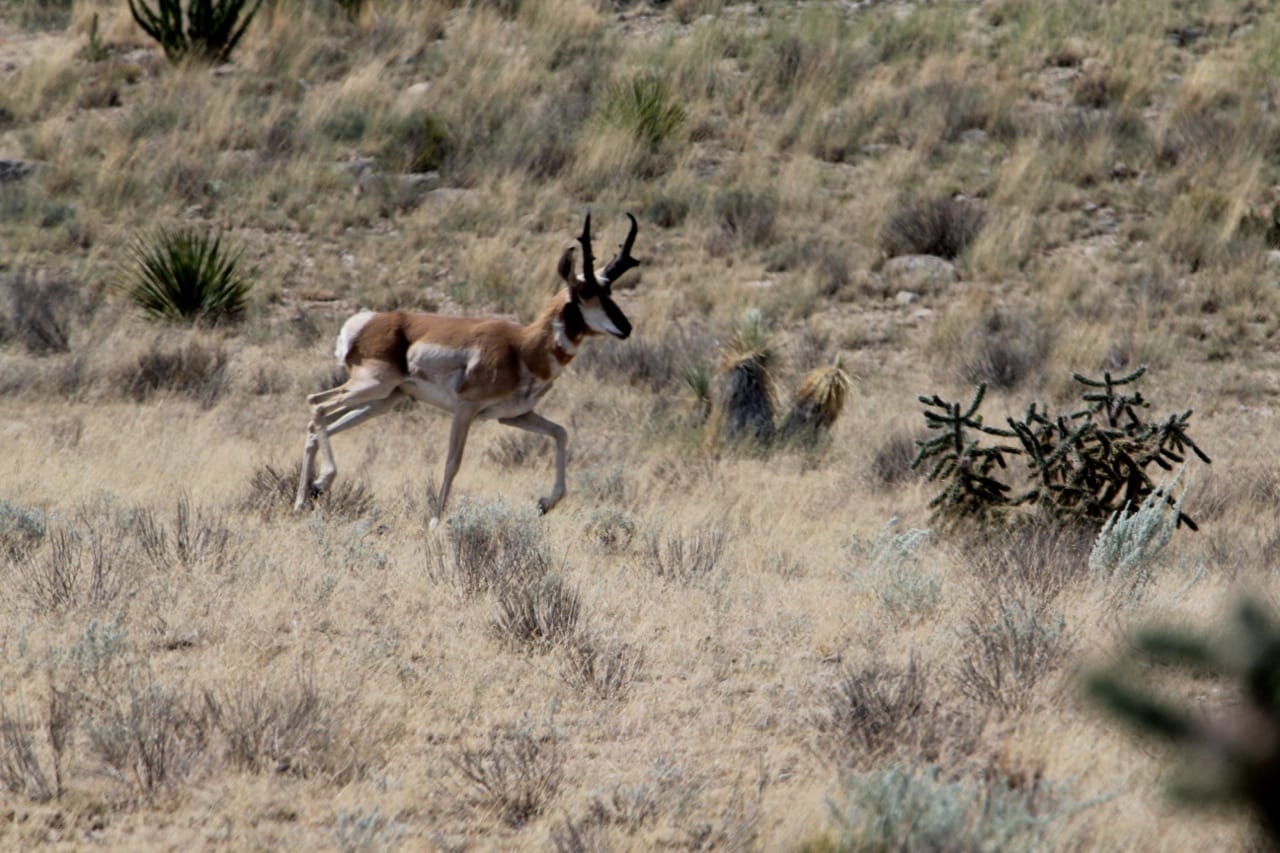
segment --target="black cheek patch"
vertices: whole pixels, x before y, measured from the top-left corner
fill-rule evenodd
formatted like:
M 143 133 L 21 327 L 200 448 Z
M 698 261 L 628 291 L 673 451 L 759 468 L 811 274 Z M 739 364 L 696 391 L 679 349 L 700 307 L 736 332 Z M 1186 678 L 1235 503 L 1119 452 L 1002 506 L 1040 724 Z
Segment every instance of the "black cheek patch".
M 619 337 L 624 339 L 630 335 L 631 331 L 631 324 L 622 312 L 620 308 L 610 299 L 606 297 L 601 297 L 600 303 L 604 311 L 610 320 L 620 333 Z
M 586 322 L 579 306 L 575 301 L 566 304 L 562 312 L 562 318 L 566 335 L 569 340 L 575 342 L 581 339 L 587 332 Z

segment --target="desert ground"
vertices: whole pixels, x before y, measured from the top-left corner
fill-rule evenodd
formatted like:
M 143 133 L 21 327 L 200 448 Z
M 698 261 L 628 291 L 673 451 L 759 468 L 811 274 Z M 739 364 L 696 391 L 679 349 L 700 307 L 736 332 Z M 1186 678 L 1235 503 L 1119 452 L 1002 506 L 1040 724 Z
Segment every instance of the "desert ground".
M 1246 810 L 1181 805 L 1167 789 L 1200 766 L 1123 725 L 1085 695 L 1086 676 L 1123 659 L 1144 626 L 1165 625 L 1227 638 L 1240 600 L 1277 603 L 1280 371 L 1280 10 L 1274 2 L 786 2 L 546 0 L 267 0 L 225 59 L 169 58 L 120 2 L 0 0 L 0 158 L 17 164 L 0 179 L 0 839 L 6 849 L 1115 850 L 1264 849 Z M 333 438 L 339 478 L 303 513 L 291 509 L 312 394 L 344 379 L 332 353 L 339 326 L 361 308 L 531 319 L 560 286 L 555 264 L 591 210 L 597 258 L 608 259 L 635 213 L 639 266 L 612 289 L 635 330 L 627 341 L 590 338 L 538 410 L 569 430 L 568 496 L 548 515 L 535 511 L 553 477 L 551 442 L 488 422 L 474 428 L 443 524 L 428 529 L 445 459 L 448 417 L 415 404 Z M 984 423 L 999 425 L 1037 405 L 1074 413 L 1087 377 L 1138 369 L 1152 421 L 1191 411 L 1186 430 L 1208 457 L 1148 473 L 1175 488 L 1199 531 L 1179 527 L 1127 575 L 1092 560 L 1099 524 L 1046 519 L 1029 503 L 987 520 L 942 518 L 929 504 L 944 485 L 910 462 L 927 428 L 920 396 L 967 403 L 985 382 Z M 219 237 L 248 287 L 241 312 L 195 321 L 149 317 L 136 300 L 140 253 L 182 230 Z M 850 380 L 835 422 L 807 443 L 733 437 L 726 385 L 746 357 L 759 365 L 779 424 L 810 371 L 840 369 Z M 1230 732 L 1246 703 L 1233 679 L 1147 664 L 1134 674 Z M 1004 476 L 1015 492 L 1027 486 L 1026 461 L 1013 457 Z

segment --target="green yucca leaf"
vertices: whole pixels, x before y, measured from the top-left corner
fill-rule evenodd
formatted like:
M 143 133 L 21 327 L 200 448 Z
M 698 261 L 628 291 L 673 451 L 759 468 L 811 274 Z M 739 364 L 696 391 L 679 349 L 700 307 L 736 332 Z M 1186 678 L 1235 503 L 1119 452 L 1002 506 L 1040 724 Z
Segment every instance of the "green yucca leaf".
M 194 322 L 216 322 L 236 319 L 244 312 L 250 285 L 239 273 L 240 252 L 231 252 L 225 249 L 220 235 L 189 229 L 172 232 L 161 229 L 151 239 L 138 239 L 130 250 L 135 262 L 134 279 L 128 291 L 130 297 L 150 318 Z

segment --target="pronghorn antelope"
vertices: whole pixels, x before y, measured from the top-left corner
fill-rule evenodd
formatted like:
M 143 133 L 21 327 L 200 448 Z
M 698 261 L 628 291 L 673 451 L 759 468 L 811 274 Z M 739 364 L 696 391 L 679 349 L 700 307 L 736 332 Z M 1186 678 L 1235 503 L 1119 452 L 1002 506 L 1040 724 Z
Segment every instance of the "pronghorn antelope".
M 573 275 L 573 246 L 565 250 L 557 269 L 567 286 L 548 302 L 537 319 L 527 326 L 496 317 L 464 318 L 401 311 L 381 312 L 362 311 L 346 320 L 337 338 L 336 357 L 350 372 L 345 383 L 306 398 L 312 409 L 295 506 L 296 511 L 329 486 L 337 472 L 329 437 L 390 410 L 402 396 L 425 402 L 453 414 L 448 451 L 433 529 L 444 512 L 472 422 L 480 418 L 551 437 L 555 443 L 555 478 L 551 494 L 538 500 L 539 511 L 549 512 L 564 496 L 567 435 L 563 427 L 533 412 L 587 335 L 608 334 L 624 340 L 631 333 L 631 325 L 611 296 L 611 284 L 639 263 L 630 253 L 639 227 L 630 213 L 630 228 L 618 254 L 599 272 L 594 268 L 588 211 L 579 241 L 583 257 L 583 274 Z M 318 476 L 311 480 L 317 449 L 325 456 Z

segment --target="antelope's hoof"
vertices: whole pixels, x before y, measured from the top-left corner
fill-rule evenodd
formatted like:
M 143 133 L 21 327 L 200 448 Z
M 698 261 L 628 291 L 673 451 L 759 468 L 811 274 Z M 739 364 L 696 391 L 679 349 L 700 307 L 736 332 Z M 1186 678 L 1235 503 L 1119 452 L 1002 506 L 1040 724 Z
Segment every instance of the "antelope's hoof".
M 429 530 L 433 533 L 437 531 L 439 527 L 440 521 L 439 517 L 433 517 L 429 523 Z
M 537 508 L 540 515 L 546 515 L 554 505 L 549 499 L 544 497 L 539 499 L 537 502 Z

